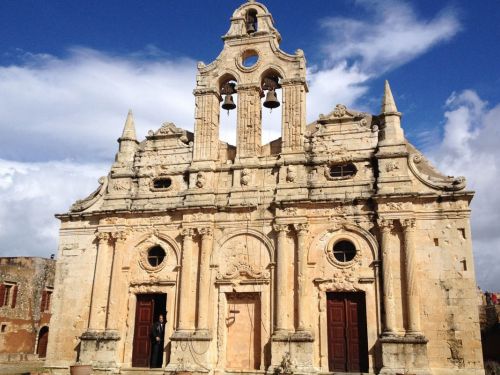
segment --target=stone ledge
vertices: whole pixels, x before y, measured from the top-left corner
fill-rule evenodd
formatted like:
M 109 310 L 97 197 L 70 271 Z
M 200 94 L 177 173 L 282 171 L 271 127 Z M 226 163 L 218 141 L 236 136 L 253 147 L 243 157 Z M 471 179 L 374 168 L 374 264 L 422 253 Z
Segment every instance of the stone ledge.
M 272 337 L 272 341 L 277 342 L 314 342 L 314 335 L 309 331 L 303 330 L 305 331 L 299 331 L 293 332 L 289 331 L 275 332 Z
M 175 331 L 170 338 L 171 341 L 211 341 L 213 338 L 210 332 L 208 331 Z
M 381 343 L 385 343 L 406 344 L 426 344 L 428 343 L 428 339 L 422 335 L 410 335 L 406 336 L 386 335 L 388 336 L 384 336 L 379 339 Z
M 83 340 L 94 340 L 103 341 L 108 340 L 117 341 L 121 338 L 118 332 L 119 331 L 111 330 L 89 330 L 85 332 L 79 337 Z

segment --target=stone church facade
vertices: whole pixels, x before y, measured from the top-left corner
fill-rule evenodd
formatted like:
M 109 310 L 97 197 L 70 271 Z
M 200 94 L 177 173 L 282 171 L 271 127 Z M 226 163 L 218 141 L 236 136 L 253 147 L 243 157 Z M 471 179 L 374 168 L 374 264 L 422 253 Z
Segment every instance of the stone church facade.
M 442 175 L 405 139 L 398 110 L 387 82 L 379 115 L 370 115 L 338 105 L 331 112 L 306 125 L 306 60 L 301 49 L 290 55 L 279 49 L 281 37 L 266 6 L 250 0 L 234 12 L 221 54 L 210 64 L 199 63 L 195 96 L 195 127 L 194 134 L 167 122 L 138 142 L 131 112 L 127 118 L 115 162 L 94 193 L 73 205 L 68 213 L 62 214 L 51 332 L 46 365 L 56 373 L 65 373 L 74 362 L 93 365 L 94 373 L 109 371 L 129 373 L 149 367 L 151 351 L 150 327 L 159 314 L 167 314 L 163 368 L 165 372 L 270 373 L 484 374 L 482 360 L 470 226 L 470 202 L 474 194 L 465 189 L 465 179 Z M 280 103 L 282 116 L 280 138 L 262 146 L 262 106 L 272 109 Z M 219 140 L 219 116 L 232 108 L 237 112 L 237 141 L 235 147 Z M 274 96 L 281 90 L 282 103 Z

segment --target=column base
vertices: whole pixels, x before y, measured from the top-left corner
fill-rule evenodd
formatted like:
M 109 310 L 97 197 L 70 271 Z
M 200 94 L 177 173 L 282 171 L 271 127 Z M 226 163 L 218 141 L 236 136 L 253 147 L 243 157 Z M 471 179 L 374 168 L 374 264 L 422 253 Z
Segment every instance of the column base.
M 80 363 L 90 365 L 95 369 L 110 369 L 117 368 L 116 358 L 117 344 L 120 339 L 119 331 L 113 330 L 88 330 L 81 335 L 80 352 L 79 357 Z
M 399 336 L 388 334 L 380 338 L 382 353 L 382 362 L 383 366 L 379 374 L 390 375 L 408 374 L 415 375 L 432 375 L 429 366 L 427 352 L 427 344 L 428 340 L 422 335 L 410 334 L 403 336 Z
M 272 337 L 271 350 L 272 357 L 271 360 L 271 365 L 268 370 L 268 373 L 297 374 L 311 374 L 319 372 L 313 366 L 313 351 L 314 335 L 308 330 L 294 332 L 286 331 L 279 331 L 274 333 Z
M 207 373 L 211 371 L 209 360 L 209 350 L 212 339 L 211 333 L 207 330 L 201 330 L 197 331 L 177 331 L 170 337 L 171 343 L 170 363 L 165 367 L 165 372 L 177 373 L 180 372 L 188 372 Z

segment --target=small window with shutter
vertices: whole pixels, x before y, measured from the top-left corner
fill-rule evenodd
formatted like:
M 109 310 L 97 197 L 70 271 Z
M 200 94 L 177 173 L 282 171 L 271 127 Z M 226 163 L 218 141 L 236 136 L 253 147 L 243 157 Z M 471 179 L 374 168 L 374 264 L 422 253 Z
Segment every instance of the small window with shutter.
M 43 292 L 42 290 L 41 309 L 40 307 L 41 312 L 50 312 L 51 303 L 51 299 L 52 291 L 50 290 L 44 290 Z
M 6 283 L 0 284 L 0 307 L 7 307 L 15 308 L 17 301 L 17 299 L 18 287 L 16 283 L 10 283 L 4 282 Z

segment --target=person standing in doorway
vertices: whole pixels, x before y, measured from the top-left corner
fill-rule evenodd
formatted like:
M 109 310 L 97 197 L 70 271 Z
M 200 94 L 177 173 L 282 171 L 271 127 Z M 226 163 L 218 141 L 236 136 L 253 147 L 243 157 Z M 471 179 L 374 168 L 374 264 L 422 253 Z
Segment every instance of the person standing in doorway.
M 160 314 L 157 321 L 153 324 L 151 333 L 152 339 L 152 343 L 151 368 L 162 368 L 163 353 L 164 343 L 165 323 L 164 316 Z

